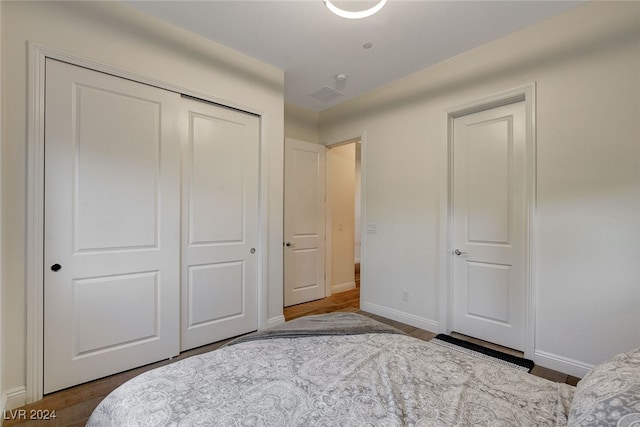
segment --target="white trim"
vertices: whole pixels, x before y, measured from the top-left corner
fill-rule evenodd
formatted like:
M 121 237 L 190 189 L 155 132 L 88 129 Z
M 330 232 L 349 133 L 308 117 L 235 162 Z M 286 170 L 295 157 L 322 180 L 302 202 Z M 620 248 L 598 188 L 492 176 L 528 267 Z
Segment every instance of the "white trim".
M 537 123 L 536 108 L 537 104 L 536 93 L 536 85 L 533 81 L 525 89 L 525 110 L 527 139 L 528 143 L 527 148 L 528 163 L 527 202 L 527 240 L 528 282 L 526 301 L 525 328 L 525 347 L 524 352 L 527 357 L 535 353 L 535 320 L 536 316 L 537 256 L 537 232 L 538 228 L 537 219 Z
M 24 406 L 26 403 L 26 388 L 23 386 L 19 387 L 13 388 L 7 391 L 4 397 L 5 403 L 2 414 L 6 409 L 6 411 L 18 408 Z
M 29 48 L 28 79 L 28 104 L 27 191 L 27 231 L 26 302 L 26 402 L 30 403 L 41 399 L 43 395 L 43 302 L 43 285 L 44 279 L 43 264 L 44 238 L 43 234 L 44 218 L 44 97 L 45 60 L 47 53 L 36 45 L 30 43 Z
M 332 287 L 332 270 L 333 266 L 332 259 L 332 217 L 331 213 L 332 209 L 330 194 L 330 188 L 329 184 L 330 172 L 328 169 L 328 160 L 330 155 L 328 152 L 331 147 L 326 145 L 325 156 L 325 191 L 324 195 L 325 217 L 325 254 L 324 258 L 325 262 L 325 269 L 324 273 L 325 285 L 325 298 L 331 296 L 333 292 Z
M 257 308 L 258 330 L 265 329 L 269 325 L 268 314 L 269 241 L 268 237 L 269 223 L 268 207 L 269 181 L 269 149 L 268 138 L 265 137 L 266 133 L 268 118 L 264 114 L 260 116 L 260 123 L 259 144 L 260 148 L 259 159 L 259 168 L 258 211 L 258 240 L 257 245 L 258 251 L 257 270 L 258 274 L 257 281 L 257 300 L 258 304 Z
M 537 365 L 580 378 L 583 378 L 595 366 L 589 364 L 554 354 L 538 350 L 536 350 L 532 359 Z
M 26 404 L 42 399 L 43 395 L 43 335 L 43 303 L 44 261 L 43 257 L 44 235 L 44 133 L 45 63 L 47 58 L 54 59 L 191 97 L 254 114 L 260 117 L 260 166 L 259 215 L 259 247 L 262 251 L 258 264 L 258 328 L 262 329 L 270 324 L 267 317 L 268 275 L 268 158 L 269 160 L 266 132 L 269 116 L 263 111 L 208 94 L 172 84 L 57 50 L 29 41 L 28 48 L 28 87 L 27 198 L 27 237 L 26 306 L 27 310 L 26 351 Z
M 365 302 L 361 304 L 361 310 L 403 323 L 431 332 L 437 332 L 440 328 L 439 322 L 431 319 L 425 318 L 397 310 L 375 304 L 373 303 Z
M 331 288 L 332 294 L 343 292 L 354 289 L 356 288 L 356 284 L 353 280 L 352 282 L 347 282 L 339 284 L 332 285 Z
M 333 138 L 324 142 L 323 145 L 329 148 L 345 144 L 359 140 L 363 140 L 365 133 L 364 129 L 363 131 L 346 134 L 342 137 L 338 138 Z
M 269 328 L 280 325 L 285 323 L 285 319 L 284 315 L 280 315 L 272 318 L 269 318 L 266 323 L 266 328 Z
M 440 326 L 438 332 L 446 334 L 450 332 L 449 328 L 452 323 L 452 317 L 451 310 L 449 309 L 452 296 L 451 286 L 448 285 L 452 282 L 451 238 L 452 239 L 450 227 L 452 209 L 450 196 L 451 192 L 450 166 L 450 162 L 452 158 L 452 147 L 450 143 L 449 144 L 451 120 L 447 111 L 444 111 L 442 120 L 443 128 L 441 133 L 444 137 L 443 147 L 441 153 L 440 164 L 442 165 L 440 169 L 440 223 L 439 244 L 440 248 L 439 255 L 439 300 Z
M 0 414 L 3 414 L 6 407 L 6 395 L 4 391 L 5 386 L 4 365 L 4 351 L 3 339 L 4 335 L 2 326 L 0 321 Z M 4 140 L 3 135 L 4 126 L 5 122 L 3 112 L 3 80 L 0 76 L 0 195 L 4 193 L 2 190 L 2 162 L 4 150 L 3 145 Z M 1 273 L 3 270 L 3 253 L 2 249 L 4 238 L 0 242 L 0 319 L 3 319 L 3 306 L 5 299 L 5 282 Z M 4 203 L 0 196 L 0 236 L 4 236 L 2 224 L 2 215 Z M 2 33 L 0 30 L 0 70 L 2 69 L 3 59 L 2 51 L 3 39 Z M 3 2 L 0 1 L 0 24 L 2 21 Z
M 367 221 L 366 208 L 366 184 L 367 180 L 366 167 L 367 163 L 366 158 L 366 154 L 368 145 L 367 142 L 366 131 L 363 130 L 360 135 L 360 189 L 360 227 L 361 231 L 360 252 L 360 297 L 361 305 L 368 300 L 367 287 L 366 261 L 367 243 L 366 225 Z
M 525 246 L 526 254 L 525 274 L 526 278 L 525 290 L 526 298 L 524 336 L 524 353 L 527 358 L 533 358 L 535 346 L 535 323 L 536 291 L 535 273 L 537 248 L 536 231 L 536 103 L 535 95 L 536 83 L 532 82 L 509 90 L 504 91 L 464 104 L 445 110 L 443 114 L 443 145 L 441 161 L 441 199 L 440 212 L 441 218 L 440 241 L 440 283 L 439 290 L 440 326 L 439 333 L 451 333 L 452 317 L 452 263 L 451 250 L 452 228 L 452 205 L 451 207 L 453 161 L 452 150 L 453 120 L 458 117 L 522 101 L 525 105 L 526 135 L 526 146 L 528 161 L 526 176 L 527 196 L 526 194 L 527 209 Z

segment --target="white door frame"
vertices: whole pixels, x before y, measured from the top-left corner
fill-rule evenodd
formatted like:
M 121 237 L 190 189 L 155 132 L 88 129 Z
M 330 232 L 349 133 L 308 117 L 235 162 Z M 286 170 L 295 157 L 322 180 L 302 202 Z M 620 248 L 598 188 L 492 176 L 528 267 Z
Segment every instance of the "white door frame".
M 366 262 L 366 179 L 366 133 L 363 129 L 361 132 L 347 135 L 338 138 L 334 138 L 324 143 L 327 149 L 359 140 L 361 143 L 361 155 L 360 172 L 361 176 L 360 189 L 360 203 L 361 209 L 360 216 L 361 222 L 360 227 L 361 231 L 360 274 L 360 305 L 365 299 L 366 291 L 363 285 L 366 281 L 366 269 L 363 267 Z M 325 209 L 325 219 L 326 221 L 325 232 L 325 297 L 332 296 L 331 282 L 332 268 L 332 258 L 331 247 L 332 239 L 331 216 L 329 198 L 329 189 L 327 185 Z M 328 180 L 328 170 L 325 178 Z
M 536 118 L 535 81 L 521 86 L 485 97 L 445 110 L 443 120 L 443 145 L 441 162 L 443 166 L 441 170 L 441 218 L 440 241 L 440 294 L 439 303 L 440 311 L 439 328 L 441 333 L 450 333 L 452 325 L 453 279 L 452 233 L 453 227 L 452 185 L 453 181 L 453 124 L 454 118 L 518 102 L 524 102 L 525 106 L 527 169 L 525 173 L 526 187 L 526 201 L 525 274 L 525 328 L 524 333 L 525 357 L 532 359 L 535 347 L 535 306 L 536 224 Z
M 27 178 L 26 263 L 26 386 L 24 393 L 24 403 L 31 403 L 43 398 L 43 343 L 44 331 L 43 318 L 44 296 L 43 288 L 44 280 L 44 150 L 45 92 L 45 62 L 47 58 L 54 59 L 137 82 L 250 113 L 260 117 L 260 151 L 258 235 L 258 293 L 257 297 L 258 329 L 264 329 L 267 325 L 267 268 L 268 232 L 267 228 L 268 172 L 268 151 L 265 124 L 268 119 L 265 112 L 204 93 L 158 80 L 67 53 L 35 43 L 30 42 L 28 48 L 28 57 Z

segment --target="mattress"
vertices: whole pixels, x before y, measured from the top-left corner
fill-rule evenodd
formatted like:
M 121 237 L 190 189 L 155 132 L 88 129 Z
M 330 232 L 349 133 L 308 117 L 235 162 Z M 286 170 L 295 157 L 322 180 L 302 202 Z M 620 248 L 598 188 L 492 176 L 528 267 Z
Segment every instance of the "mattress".
M 88 426 L 298 426 L 444 426 L 467 425 L 506 426 L 557 426 L 566 424 L 575 387 L 549 381 L 516 369 L 435 343 L 414 338 L 358 314 L 340 313 L 336 315 L 312 316 L 296 324 L 248 336 L 212 352 L 196 356 L 146 372 L 119 387 L 102 401 L 91 416 Z

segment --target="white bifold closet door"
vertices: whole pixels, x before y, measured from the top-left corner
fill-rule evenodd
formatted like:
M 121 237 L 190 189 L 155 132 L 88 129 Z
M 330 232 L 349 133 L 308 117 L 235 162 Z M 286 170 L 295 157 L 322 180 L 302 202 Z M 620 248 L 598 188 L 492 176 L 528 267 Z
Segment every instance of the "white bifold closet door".
M 186 124 L 183 128 L 183 151 L 182 317 L 181 351 L 248 332 L 257 329 L 257 263 L 259 156 L 259 117 L 219 106 L 185 98 L 182 105 Z
M 176 355 L 179 351 L 179 300 L 180 172 L 179 115 L 181 95 L 53 60 L 46 60 L 45 164 L 44 393 L 49 392 Z
M 50 392 L 177 355 L 182 348 L 198 346 L 257 329 L 256 308 L 256 256 L 251 249 L 257 247 L 258 117 L 182 98 L 180 94 L 50 59 L 46 60 L 45 143 L 44 344 L 44 393 Z

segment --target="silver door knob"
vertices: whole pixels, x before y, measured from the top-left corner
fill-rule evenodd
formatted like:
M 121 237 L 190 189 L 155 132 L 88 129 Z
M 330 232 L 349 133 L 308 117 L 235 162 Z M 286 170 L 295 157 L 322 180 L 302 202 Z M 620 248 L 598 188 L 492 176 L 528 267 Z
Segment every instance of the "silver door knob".
M 466 255 L 467 253 L 468 252 L 463 252 L 458 249 L 455 249 L 454 252 L 454 254 L 458 256 L 462 255 Z

